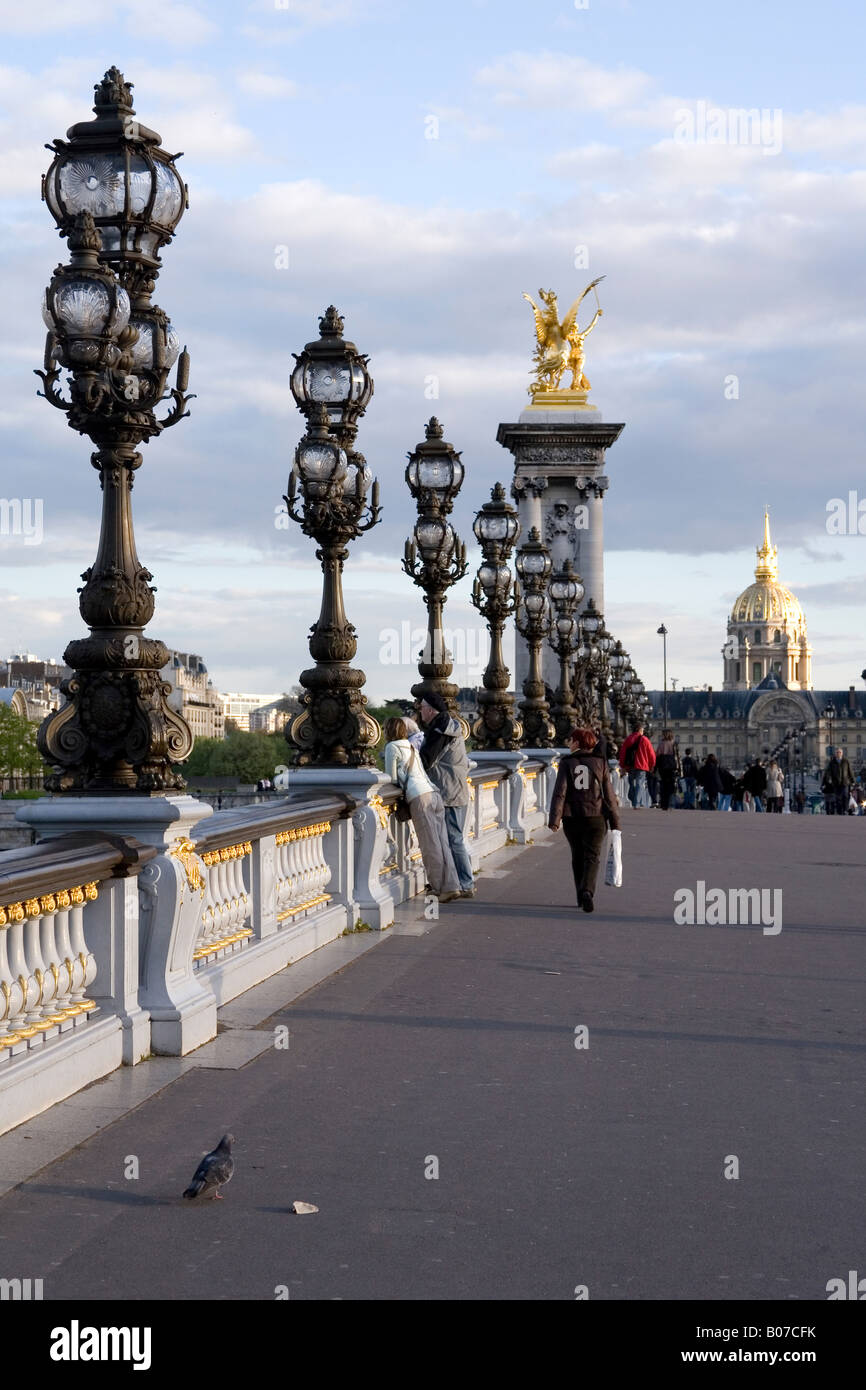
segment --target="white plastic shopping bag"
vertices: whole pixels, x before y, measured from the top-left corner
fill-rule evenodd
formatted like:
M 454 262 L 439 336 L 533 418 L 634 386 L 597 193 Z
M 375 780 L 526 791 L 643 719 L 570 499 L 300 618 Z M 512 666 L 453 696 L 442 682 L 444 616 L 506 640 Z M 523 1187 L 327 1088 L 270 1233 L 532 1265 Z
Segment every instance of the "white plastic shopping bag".
M 605 868 L 604 882 L 606 886 L 622 887 L 622 861 L 621 830 L 608 829 L 604 842 Z

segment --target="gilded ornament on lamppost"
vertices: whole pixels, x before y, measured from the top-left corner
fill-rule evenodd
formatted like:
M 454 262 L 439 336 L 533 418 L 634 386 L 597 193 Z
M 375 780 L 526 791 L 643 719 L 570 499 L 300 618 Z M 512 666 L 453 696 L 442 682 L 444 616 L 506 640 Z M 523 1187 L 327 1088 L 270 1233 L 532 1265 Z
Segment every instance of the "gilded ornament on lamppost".
M 422 679 L 410 689 L 417 701 L 435 692 L 447 700 L 452 714 L 457 714 L 456 702 L 457 688 L 449 679 L 453 668 L 452 657 L 444 642 L 443 613 L 447 589 L 466 574 L 466 549 L 446 519 L 450 513 L 464 477 L 464 469 L 459 453 L 443 440 L 443 426 L 433 416 L 425 427 L 425 438 L 408 457 L 406 481 L 417 504 L 418 516 L 411 539 L 406 541 L 403 563 L 404 572 L 423 590 L 428 614 L 427 638 L 418 667 Z
M 543 307 L 539 307 L 528 293 L 523 295 L 534 311 L 537 342 L 534 355 L 533 380 L 528 389 L 533 401 L 533 409 L 563 408 L 593 411 L 598 409 L 586 401 L 591 385 L 584 372 L 585 358 L 584 342 L 602 315 L 596 287 L 605 276 L 600 276 L 591 282 L 573 302 L 564 318 L 560 321 L 557 297 L 553 290 L 538 290 Z M 587 326 L 581 330 L 578 320 L 579 305 L 591 291 L 595 294 L 597 309 Z M 571 373 L 570 387 L 562 389 L 561 382 L 567 372 Z
M 70 251 L 69 264 L 57 266 L 44 298 L 43 315 L 48 329 L 42 378 L 46 400 L 66 413 L 70 427 L 89 437 L 97 448 L 90 460 L 101 476 L 102 520 L 96 560 L 82 575 L 79 609 L 91 636 L 70 642 L 63 656 L 75 673 L 60 686 L 67 702 L 43 721 L 37 739 L 40 754 L 54 769 L 46 780 L 47 790 L 81 795 L 160 794 L 186 785 L 174 765 L 187 759 L 193 742 L 188 723 L 166 703 L 170 688 L 160 675 L 169 655 L 165 644 L 142 634 L 154 611 L 152 576 L 137 558 L 130 491 L 143 458 L 136 448 L 186 416 L 189 357 L 163 310 L 150 302 L 160 267 L 159 250 L 169 242 L 187 204 L 187 190 L 157 133 L 133 119 L 131 85 L 115 67 L 95 87 L 94 120 L 71 126 L 67 141 L 54 140 L 55 158 L 43 181 L 43 196 Z M 177 360 L 176 386 L 167 390 L 169 372 Z M 161 419 L 155 412 L 169 398 L 173 403 Z

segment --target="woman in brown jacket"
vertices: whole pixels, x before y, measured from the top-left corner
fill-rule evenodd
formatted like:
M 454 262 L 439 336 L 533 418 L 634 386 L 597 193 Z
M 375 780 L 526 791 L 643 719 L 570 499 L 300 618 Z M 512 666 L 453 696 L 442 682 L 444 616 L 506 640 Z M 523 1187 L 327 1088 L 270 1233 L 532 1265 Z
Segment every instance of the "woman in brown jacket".
M 558 830 L 561 824 L 571 850 L 573 874 L 578 905 L 586 912 L 594 911 L 594 894 L 602 845 L 607 828 L 620 829 L 619 808 L 605 760 L 592 754 L 598 738 L 592 730 L 577 727 L 570 735 L 571 755 L 561 761 L 551 802 L 548 825 L 551 830 Z

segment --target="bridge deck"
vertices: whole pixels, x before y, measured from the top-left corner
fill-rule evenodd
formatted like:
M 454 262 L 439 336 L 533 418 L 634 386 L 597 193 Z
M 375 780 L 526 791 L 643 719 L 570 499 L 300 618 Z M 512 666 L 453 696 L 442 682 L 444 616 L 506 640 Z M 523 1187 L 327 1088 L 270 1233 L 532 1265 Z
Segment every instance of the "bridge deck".
M 645 811 L 623 813 L 625 887 L 597 890 L 599 910 L 590 917 L 575 910 L 564 838 L 500 854 L 496 876 L 482 875 L 477 900 L 445 906 L 439 923 L 422 922 L 420 901 L 408 904 L 396 932 L 270 1018 L 233 1063 L 147 1062 L 160 1090 L 0 1199 L 4 1276 L 44 1277 L 44 1298 L 271 1299 L 282 1284 L 294 1299 L 570 1299 L 585 1284 L 591 1299 L 825 1299 L 827 1281 L 863 1264 L 859 1226 L 865 1134 L 863 1001 L 864 943 L 862 865 L 866 820 Z M 676 925 L 673 893 L 700 880 L 709 887 L 783 889 L 783 930 L 769 935 L 758 925 Z M 229 1128 L 236 1136 L 237 1173 L 222 1202 L 189 1203 L 179 1197 L 201 1155 Z M 96 1115 L 112 1077 L 65 1103 L 71 1145 L 83 1106 Z M 11 1173 L 34 1122 L 0 1139 L 0 1178 Z M 289 1213 L 294 1198 L 321 1208 L 303 1220 Z M 279 1023 L 291 1030 L 288 1051 L 270 1045 Z M 138 1180 L 123 1178 L 130 1155 L 139 1158 Z M 268 981 L 267 1010 L 276 1007 L 278 983 Z M 574 1047 L 579 1025 L 588 1028 L 588 1048 Z M 243 996 L 226 1015 L 243 1024 Z M 740 1178 L 723 1176 L 734 1156 Z

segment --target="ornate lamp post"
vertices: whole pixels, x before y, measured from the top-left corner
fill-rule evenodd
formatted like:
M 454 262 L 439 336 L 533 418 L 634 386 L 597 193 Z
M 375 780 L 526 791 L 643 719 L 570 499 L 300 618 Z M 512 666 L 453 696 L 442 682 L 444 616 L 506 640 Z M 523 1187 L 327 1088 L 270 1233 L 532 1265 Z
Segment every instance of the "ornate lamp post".
M 549 586 L 550 599 L 554 606 L 555 616 L 552 626 L 550 642 L 560 661 L 560 680 L 551 714 L 554 723 L 557 742 L 561 746 L 568 746 L 568 737 L 576 721 L 577 713 L 572 703 L 572 684 L 569 674 L 570 662 L 573 650 L 576 623 L 574 612 L 584 593 L 583 584 L 573 570 L 570 560 L 566 560 L 564 570 L 551 578 Z
M 596 689 L 600 672 L 600 665 L 602 653 L 598 641 L 602 620 L 596 609 L 594 600 L 590 599 L 587 608 L 578 620 L 573 677 L 573 703 L 581 721 L 590 725 L 597 719 L 601 719 L 603 712 Z
M 483 690 L 478 694 L 479 717 L 472 731 L 480 751 L 485 752 L 518 750 L 522 727 L 513 712 L 513 698 L 508 692 L 509 672 L 504 663 L 502 648 L 502 633 L 505 619 L 514 612 L 517 603 L 508 562 L 520 529 L 516 510 L 507 502 L 503 486 L 497 482 L 491 493 L 491 501 L 485 503 L 476 516 L 472 528 L 482 548 L 482 563 L 478 569 L 471 601 L 487 621 L 491 637 L 490 655 L 483 677 Z
M 618 638 L 611 651 L 607 661 L 611 672 L 611 699 L 613 730 L 615 738 L 620 736 L 619 724 L 621 709 L 623 688 L 621 676 L 627 659 L 621 642 Z
M 152 576 L 141 564 L 135 549 L 131 501 L 133 477 L 143 460 L 137 448 L 186 415 L 189 357 L 180 352 L 175 387 L 166 392 L 169 371 L 179 356 L 180 342 L 165 313 L 150 301 L 161 264 L 158 252 L 170 240 L 187 204 L 187 190 L 158 134 L 133 119 L 132 86 L 115 67 L 95 87 L 95 120 L 71 126 L 67 141 L 54 140 L 55 157 L 43 181 L 43 196 L 71 252 L 69 264 L 58 266 L 44 297 L 43 314 L 48 329 L 42 378 L 45 398 L 67 414 L 69 426 L 96 444 L 90 460 L 101 476 L 102 520 L 96 560 L 84 574 L 79 608 L 92 635 L 69 643 L 63 656 L 75 673 L 61 688 L 68 702 L 44 721 L 38 733 L 38 749 L 54 770 L 46 780 L 47 790 L 82 795 L 157 795 L 186 785 L 173 765 L 186 759 L 193 745 L 189 725 L 165 701 L 170 688 L 159 676 L 169 654 L 163 642 L 142 635 L 154 611 Z M 162 418 L 156 418 L 157 405 L 170 397 L 174 404 Z M 68 400 L 58 383 L 67 372 Z
M 295 749 L 293 765 L 370 767 L 374 762 L 372 750 L 382 732 L 376 720 L 365 711 L 366 699 L 361 693 L 366 673 L 349 665 L 357 650 L 356 632 L 345 613 L 342 585 L 343 564 L 348 557 L 348 543 L 379 522 L 378 481 L 373 481 L 362 454 L 347 454 L 344 443 L 354 443 L 358 418 L 374 390 L 366 369 L 366 361 L 351 344 L 342 339 L 343 321 L 331 305 L 320 321 L 321 340 L 306 346 L 291 377 L 292 391 L 309 427 L 297 447 L 285 501 L 290 515 L 317 544 L 324 577 L 321 610 L 310 636 L 309 649 L 316 665 L 300 674 L 305 709 L 286 728 L 286 739 Z M 371 501 L 366 497 L 372 480 Z
M 538 527 L 530 528 L 529 539 L 516 554 L 515 564 L 519 578 L 519 602 L 515 617 L 516 629 L 526 641 L 529 657 L 529 672 L 523 683 L 524 700 L 519 704 L 524 732 L 521 746 L 533 748 L 551 748 L 555 737 L 555 727 L 550 718 L 541 665 L 541 645 L 550 630 L 550 612 L 546 588 L 552 565 L 549 549 L 541 541 Z
M 445 519 L 450 514 L 464 477 L 460 454 L 443 441 L 443 427 L 433 416 L 425 427 L 425 438 L 408 457 L 406 481 L 417 504 L 418 516 L 411 540 L 406 541 L 403 570 L 423 591 L 428 614 L 428 630 L 426 644 L 418 667 L 422 680 L 412 687 L 412 695 L 419 701 L 429 694 L 439 693 L 448 701 L 449 708 L 455 715 L 457 687 L 448 680 L 453 668 L 450 652 L 444 647 L 443 612 L 447 589 L 465 575 L 467 569 L 465 547 Z
M 607 723 L 608 697 L 610 686 L 610 668 L 609 661 L 613 640 L 607 630 L 602 619 L 594 644 L 596 655 L 594 666 L 594 673 L 597 685 L 598 717 L 602 727 Z

